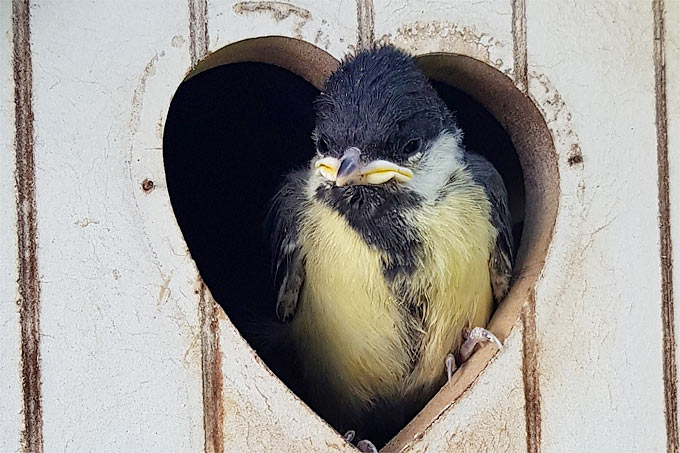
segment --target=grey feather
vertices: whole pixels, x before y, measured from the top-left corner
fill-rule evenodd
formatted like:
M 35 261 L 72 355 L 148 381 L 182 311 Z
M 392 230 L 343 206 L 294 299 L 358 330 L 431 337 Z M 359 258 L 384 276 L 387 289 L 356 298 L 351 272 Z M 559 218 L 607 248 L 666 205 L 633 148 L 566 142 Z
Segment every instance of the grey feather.
M 271 234 L 272 270 L 276 291 L 276 315 L 278 319 L 284 322 L 290 321 L 294 315 L 296 310 L 300 291 L 305 279 L 305 261 L 300 248 L 298 233 L 299 220 L 303 209 L 307 202 L 304 188 L 307 181 L 308 171 L 304 170 L 290 173 L 286 177 L 284 182 L 272 201 L 267 222 Z
M 489 259 L 489 265 L 492 288 L 495 300 L 499 302 L 508 292 L 512 275 L 512 267 L 514 262 L 512 228 L 510 213 L 508 205 L 508 196 L 506 188 L 500 175 L 490 162 L 479 154 L 468 152 L 468 166 L 476 183 L 484 188 L 491 204 L 491 221 L 497 232 L 496 242 Z

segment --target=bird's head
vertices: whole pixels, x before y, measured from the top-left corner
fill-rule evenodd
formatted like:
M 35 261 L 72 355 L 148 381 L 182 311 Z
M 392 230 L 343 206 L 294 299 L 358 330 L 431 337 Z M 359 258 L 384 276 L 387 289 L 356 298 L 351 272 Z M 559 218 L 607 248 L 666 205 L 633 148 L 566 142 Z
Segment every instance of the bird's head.
M 431 85 L 412 57 L 392 46 L 386 46 L 360 52 L 346 59 L 329 78 L 316 102 L 316 127 L 314 133 L 317 155 L 311 163 L 316 175 L 315 192 L 325 192 L 324 198 L 345 198 L 361 199 L 375 194 L 384 201 L 387 194 L 405 194 L 422 199 L 433 199 L 455 170 L 464 164 L 465 158 L 461 142 L 461 133 L 452 115 Z

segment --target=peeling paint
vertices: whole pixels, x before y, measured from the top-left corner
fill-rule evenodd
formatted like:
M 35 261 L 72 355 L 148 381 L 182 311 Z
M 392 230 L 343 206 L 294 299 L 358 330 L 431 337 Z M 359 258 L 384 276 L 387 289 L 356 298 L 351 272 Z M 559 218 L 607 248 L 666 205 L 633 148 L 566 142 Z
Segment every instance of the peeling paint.
M 573 144 L 571 149 L 569 153 L 567 161 L 569 166 L 579 165 L 583 163 L 583 158 L 579 144 Z
M 137 85 L 133 93 L 131 115 L 129 123 L 130 135 L 135 135 L 139 128 L 141 120 L 141 110 L 142 112 L 144 94 L 146 87 L 147 79 L 155 75 L 157 71 L 155 67 L 159 59 L 158 54 L 155 54 L 147 64 L 144 69 Z
M 315 35 L 314 40 L 314 44 L 326 50 L 330 47 L 331 41 L 330 35 L 325 32 L 320 28 Z
M 292 15 L 296 16 L 301 19 L 307 21 L 311 19 L 311 14 L 309 10 L 301 8 L 289 3 L 273 1 L 246 1 L 244 2 L 239 2 L 233 6 L 234 12 L 242 15 L 248 13 L 267 13 L 277 22 L 283 21 Z
M 156 301 L 156 305 L 160 305 L 166 303 L 170 297 L 170 291 L 168 288 L 169 284 L 171 280 L 171 276 L 167 276 L 169 277 L 165 278 L 160 288 L 158 297 Z
M 99 224 L 99 221 L 92 219 L 86 217 L 80 220 L 75 221 L 74 224 L 80 228 L 84 228 L 92 224 Z
M 533 97 L 551 131 L 557 150 L 562 150 L 567 149 L 570 153 L 566 156 L 568 163 L 571 159 L 575 165 L 583 162 L 583 157 L 578 137 L 572 124 L 571 118 L 571 114 L 567 109 L 566 104 L 561 95 L 544 74 L 533 72 L 529 73 L 529 84 L 535 84 L 536 89 L 532 90 Z
M 181 47 L 185 44 L 185 40 L 183 36 L 179 35 L 176 35 L 172 37 L 171 42 L 172 47 L 179 48 Z
M 490 48 L 501 44 L 491 36 L 480 32 L 471 27 L 460 26 L 453 23 L 441 21 L 421 22 L 417 21 L 399 27 L 395 33 L 383 35 L 377 42 L 384 44 L 390 43 L 416 54 L 425 54 L 433 52 L 447 52 L 467 55 L 484 62 L 496 68 L 501 68 L 504 62 L 499 59 L 492 61 L 490 57 Z
M 277 22 L 283 21 L 291 16 L 295 16 L 295 24 L 294 33 L 297 38 L 302 38 L 302 28 L 311 20 L 312 16 L 309 10 L 285 2 L 269 1 L 246 1 L 234 4 L 233 9 L 236 14 L 243 15 L 253 13 L 262 13 L 267 14 Z
M 156 124 L 156 137 L 162 142 L 164 134 L 164 130 L 166 117 L 165 116 L 165 112 L 161 112 L 159 116 L 159 118 Z

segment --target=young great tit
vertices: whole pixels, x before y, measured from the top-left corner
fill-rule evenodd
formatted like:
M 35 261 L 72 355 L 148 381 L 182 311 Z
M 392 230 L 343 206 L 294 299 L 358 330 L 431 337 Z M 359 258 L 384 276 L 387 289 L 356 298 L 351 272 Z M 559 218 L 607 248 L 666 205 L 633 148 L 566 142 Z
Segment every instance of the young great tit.
M 511 225 L 506 188 L 499 174 L 485 158 L 465 149 L 457 122 L 411 56 L 389 45 L 366 50 L 346 58 L 325 84 L 316 102 L 316 127 L 313 135 L 317 151 L 308 168 L 289 173 L 273 201 L 271 213 L 273 269 L 276 286 L 276 316 L 283 322 L 280 346 L 292 349 L 300 377 L 297 393 L 338 431 L 352 430 L 382 445 L 425 405 L 461 361 L 466 360 L 480 341 L 500 342 L 485 328 L 495 305 L 508 291 L 513 261 Z M 367 452 L 375 448 L 365 440 L 358 445 Z

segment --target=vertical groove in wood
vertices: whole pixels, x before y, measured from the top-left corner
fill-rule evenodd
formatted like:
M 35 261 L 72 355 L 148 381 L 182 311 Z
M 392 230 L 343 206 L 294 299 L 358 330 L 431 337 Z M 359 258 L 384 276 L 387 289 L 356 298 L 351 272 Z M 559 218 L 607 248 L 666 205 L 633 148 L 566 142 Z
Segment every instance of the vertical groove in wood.
M 525 399 L 525 419 L 527 439 L 527 452 L 532 453 L 538 453 L 541 449 L 541 406 L 540 379 L 538 369 L 538 345 L 536 321 L 536 310 L 535 291 L 532 289 L 527 302 L 522 311 L 521 316 L 523 327 L 523 339 L 522 362 L 523 380 Z M 524 93 L 528 93 L 527 29 L 526 18 L 526 0 L 512 0 L 512 21 L 511 28 L 513 40 L 514 77 L 517 88 Z
M 192 67 L 196 66 L 200 60 L 206 56 L 208 52 L 209 37 L 208 32 L 207 15 L 207 0 L 188 0 L 189 18 L 189 28 L 190 40 L 189 47 L 191 63 Z
M 525 417 L 527 437 L 527 449 L 528 453 L 538 453 L 541 449 L 541 399 L 539 383 L 538 362 L 538 348 L 536 326 L 535 293 L 532 289 L 527 302 L 522 311 L 521 316 L 523 327 L 523 340 L 522 361 L 523 379 L 525 399 Z
M 357 49 L 360 50 L 369 48 L 374 44 L 375 38 L 374 25 L 375 27 L 374 18 L 374 13 L 373 0 L 357 0 Z
M 199 279 L 199 308 L 203 397 L 204 447 L 206 453 L 220 453 L 224 451 L 223 423 L 224 414 L 222 392 L 223 382 L 217 308 L 202 280 Z M 194 68 L 200 61 L 207 56 L 209 41 L 207 0 L 188 0 L 189 20 L 189 34 L 190 38 L 189 47 L 191 64 Z
M 29 452 L 43 452 L 43 431 L 41 387 L 40 332 L 40 289 L 37 256 L 37 242 L 34 147 L 34 123 L 32 105 L 32 64 L 30 40 L 30 8 L 28 0 L 14 0 L 12 4 L 13 64 L 15 107 L 15 131 L 16 165 L 15 170 L 17 217 L 18 264 L 19 311 L 21 335 L 21 359 L 23 406 L 23 428 L 21 437 L 23 450 Z
M 218 307 L 210 295 L 205 285 L 201 280 L 199 290 L 199 307 L 202 362 L 203 390 L 204 429 L 205 433 L 205 453 L 220 453 L 224 451 L 223 423 L 224 411 L 222 392 L 223 382 L 219 330 Z
M 528 75 L 527 52 L 526 15 L 526 0 L 512 0 L 512 25 L 511 25 L 513 40 L 513 52 L 514 68 L 515 84 L 522 92 L 526 93 L 528 89 Z
M 678 429 L 676 343 L 675 337 L 674 314 L 672 243 L 670 221 L 669 161 L 668 157 L 666 76 L 665 65 L 665 43 L 664 0 L 652 0 L 654 24 L 654 57 L 657 149 L 659 209 L 660 250 L 663 340 L 663 370 L 667 451 L 674 453 L 679 451 Z

